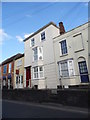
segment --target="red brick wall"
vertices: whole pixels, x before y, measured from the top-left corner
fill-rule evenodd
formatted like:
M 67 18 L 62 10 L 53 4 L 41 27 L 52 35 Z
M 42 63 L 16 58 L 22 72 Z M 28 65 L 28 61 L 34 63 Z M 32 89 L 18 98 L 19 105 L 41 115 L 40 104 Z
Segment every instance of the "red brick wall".
M 3 65 L 1 69 L 2 73 L 2 77 L 5 76 L 7 77 L 9 74 L 11 74 L 12 78 L 11 84 L 13 85 L 14 77 L 14 61 L 13 61 L 9 63 Z M 7 66 L 6 74 L 3 74 L 4 65 L 8 65 Z M 11 63 L 11 72 L 12 73 L 8 73 L 9 69 L 9 64 Z M 8 82 L 8 79 L 6 77 L 6 82 Z

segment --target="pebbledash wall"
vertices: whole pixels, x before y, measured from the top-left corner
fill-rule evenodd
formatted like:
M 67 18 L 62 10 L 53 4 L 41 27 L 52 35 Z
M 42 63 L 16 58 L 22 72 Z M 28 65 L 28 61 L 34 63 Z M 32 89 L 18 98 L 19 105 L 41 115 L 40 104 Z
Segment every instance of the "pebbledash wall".
M 27 87 L 31 87 L 31 88 L 35 87 L 39 89 L 43 89 L 48 88 L 52 89 L 53 88 L 57 88 L 57 79 L 56 75 L 55 60 L 54 54 L 53 39 L 55 36 L 59 35 L 59 28 L 52 22 L 50 22 L 50 23 L 40 29 L 32 35 L 25 40 L 24 39 L 25 47 L 25 51 L 24 68 L 25 68 L 24 71 L 24 80 L 26 80 L 26 82 L 25 86 Z M 28 79 L 28 75 L 30 76 Z M 29 74 L 28 72 L 29 70 Z
M 82 25 L 63 34 L 58 36 L 53 39 L 54 41 L 54 49 L 56 64 L 56 72 L 58 80 L 58 87 L 59 85 L 66 88 L 67 88 L 71 86 L 85 85 L 89 84 L 90 76 L 90 70 L 88 68 L 88 57 L 90 57 L 89 55 L 88 48 L 88 40 L 89 42 L 88 33 L 88 26 L 90 23 L 86 23 Z

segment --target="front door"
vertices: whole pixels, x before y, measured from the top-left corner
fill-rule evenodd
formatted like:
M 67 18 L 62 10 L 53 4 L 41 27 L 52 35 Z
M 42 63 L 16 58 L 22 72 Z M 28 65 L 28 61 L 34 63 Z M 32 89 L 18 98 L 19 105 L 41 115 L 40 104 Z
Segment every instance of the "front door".
M 26 70 L 26 87 L 29 87 L 29 84 L 31 88 L 31 72 L 30 67 L 27 67 Z
M 89 82 L 88 71 L 86 63 L 86 61 L 81 61 L 83 62 L 78 62 L 80 74 L 81 80 L 82 83 L 86 83 Z

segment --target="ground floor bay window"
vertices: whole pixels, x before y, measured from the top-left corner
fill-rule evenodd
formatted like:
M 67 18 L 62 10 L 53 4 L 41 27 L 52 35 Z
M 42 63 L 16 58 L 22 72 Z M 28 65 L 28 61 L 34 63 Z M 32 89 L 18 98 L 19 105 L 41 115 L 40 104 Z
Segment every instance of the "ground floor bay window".
M 74 67 L 73 60 L 66 60 L 58 62 L 59 76 L 59 78 L 64 79 L 64 78 L 68 78 L 74 76 L 75 72 L 74 71 Z
M 44 78 L 44 66 L 35 66 L 37 67 L 33 67 L 33 79 L 39 79 Z

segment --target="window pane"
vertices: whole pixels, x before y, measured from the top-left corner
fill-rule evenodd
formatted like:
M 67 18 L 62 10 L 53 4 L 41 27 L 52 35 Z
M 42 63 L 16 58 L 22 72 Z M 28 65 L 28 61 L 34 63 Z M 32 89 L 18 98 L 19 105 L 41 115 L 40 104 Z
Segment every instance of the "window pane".
M 41 39 L 42 41 L 45 40 L 45 32 L 41 33 Z
M 38 51 L 37 47 L 33 49 L 34 53 L 34 60 L 38 60 Z
M 61 62 L 61 69 L 62 77 L 68 77 L 69 75 L 68 66 L 67 62 L 63 62 L 62 64 Z
M 40 78 L 44 77 L 44 75 L 43 66 L 40 66 L 39 68 L 39 72 Z
M 66 40 L 62 41 L 61 42 L 61 47 L 62 55 L 67 53 L 67 49 Z
M 35 40 L 33 39 L 35 38 L 31 39 L 31 46 L 34 46 L 35 44 Z
M 23 76 L 21 76 L 21 83 L 23 83 Z
M 7 65 L 4 65 L 3 72 L 4 73 L 6 73 L 7 69 Z

